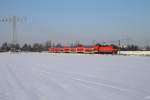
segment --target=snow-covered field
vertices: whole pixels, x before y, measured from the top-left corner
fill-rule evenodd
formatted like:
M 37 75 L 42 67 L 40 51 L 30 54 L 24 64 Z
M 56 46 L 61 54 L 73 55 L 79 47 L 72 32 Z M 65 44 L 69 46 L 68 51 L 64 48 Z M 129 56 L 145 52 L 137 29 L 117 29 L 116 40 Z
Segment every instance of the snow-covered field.
M 145 56 L 150 56 L 150 51 L 120 51 L 120 54 L 125 55 L 132 55 Z
M 4 53 L 0 53 L 0 100 L 150 100 L 150 57 L 138 56 L 127 56 L 105 55 L 98 55 L 62 54 L 38 53 L 22 53 L 16 54 Z

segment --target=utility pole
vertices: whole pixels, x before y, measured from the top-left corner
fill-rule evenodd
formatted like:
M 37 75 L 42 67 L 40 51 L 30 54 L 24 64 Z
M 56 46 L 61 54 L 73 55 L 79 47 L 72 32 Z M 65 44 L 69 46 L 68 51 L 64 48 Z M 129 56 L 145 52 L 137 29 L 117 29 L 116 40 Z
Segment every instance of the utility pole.
M 119 49 L 119 53 L 120 55 L 121 44 L 120 45 L 120 40 L 118 41 Z
M 13 16 L 12 19 L 12 42 L 14 45 L 17 44 L 17 38 L 16 25 L 16 20 L 17 22 L 16 16 Z
M 19 22 L 21 22 L 27 19 L 24 17 L 10 16 L 12 17 L 0 17 L 0 22 L 10 22 L 12 24 L 12 28 L 11 39 L 12 45 L 16 45 L 18 41 L 17 40 L 17 23 Z
M 96 40 L 93 40 L 92 43 L 93 46 L 96 45 Z

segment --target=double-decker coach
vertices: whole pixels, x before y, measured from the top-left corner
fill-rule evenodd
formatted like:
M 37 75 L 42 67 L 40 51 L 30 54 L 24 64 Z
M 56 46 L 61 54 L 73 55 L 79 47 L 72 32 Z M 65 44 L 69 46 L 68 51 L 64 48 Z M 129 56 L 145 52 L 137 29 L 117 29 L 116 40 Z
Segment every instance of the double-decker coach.
M 96 53 L 101 54 L 117 54 L 118 50 L 118 48 L 112 45 L 97 45 L 89 47 L 86 47 L 82 45 L 83 46 L 79 45 L 81 46 L 73 47 L 63 47 L 59 48 L 61 47 L 49 48 L 49 50 L 48 48 L 49 52 L 54 53 L 83 53 L 92 54 Z

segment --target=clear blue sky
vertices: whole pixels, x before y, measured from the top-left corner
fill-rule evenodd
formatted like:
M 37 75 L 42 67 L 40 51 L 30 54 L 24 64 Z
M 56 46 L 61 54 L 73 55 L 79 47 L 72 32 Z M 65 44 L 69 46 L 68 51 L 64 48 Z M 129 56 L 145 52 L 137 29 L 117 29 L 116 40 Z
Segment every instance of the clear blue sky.
M 70 43 L 74 41 L 80 41 L 84 43 L 90 43 L 95 40 L 96 41 L 109 41 L 122 39 L 120 40 L 125 41 L 130 41 L 138 43 L 150 44 L 150 0 L 0 0 L 0 16 L 11 16 L 15 15 L 20 17 L 25 16 L 27 17 L 27 21 L 17 24 L 18 41 L 22 43 L 26 42 L 30 43 L 37 42 L 42 42 L 47 40 L 51 40 L 61 42 L 66 42 Z M 4 23 L 0 22 L 0 42 L 10 41 L 11 23 Z

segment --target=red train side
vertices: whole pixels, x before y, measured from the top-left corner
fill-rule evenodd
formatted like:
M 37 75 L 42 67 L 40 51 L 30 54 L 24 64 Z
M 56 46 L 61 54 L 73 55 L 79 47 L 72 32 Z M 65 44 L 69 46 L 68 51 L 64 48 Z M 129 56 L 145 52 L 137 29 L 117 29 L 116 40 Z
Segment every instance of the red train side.
M 51 53 L 85 53 L 92 54 L 96 53 L 101 54 L 117 54 L 118 50 L 119 49 L 111 45 L 104 46 L 100 46 L 99 44 L 99 46 L 85 47 L 85 46 L 71 47 L 64 47 L 60 48 L 56 47 L 54 48 L 50 48 L 47 50 Z
M 118 49 L 110 45 L 108 46 L 96 46 L 95 49 L 95 53 L 106 54 L 117 54 L 118 50 Z

